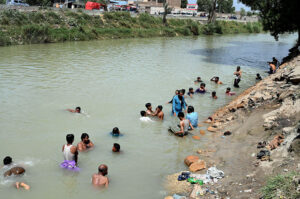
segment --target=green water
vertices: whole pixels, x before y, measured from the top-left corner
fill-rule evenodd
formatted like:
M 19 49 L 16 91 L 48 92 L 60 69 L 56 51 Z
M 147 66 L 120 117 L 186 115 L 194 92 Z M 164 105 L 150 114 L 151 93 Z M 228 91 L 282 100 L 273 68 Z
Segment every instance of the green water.
M 100 198 L 107 199 L 126 198 L 130 199 L 147 198 L 163 198 L 166 194 L 162 184 L 164 176 L 187 168 L 183 163 L 184 157 L 197 149 L 208 145 L 211 137 L 209 132 L 198 141 L 188 137 L 183 139 L 170 135 L 167 131 L 168 126 L 178 124 L 178 119 L 171 116 L 171 106 L 166 104 L 172 97 L 176 89 L 198 87 L 192 81 L 199 75 L 206 83 L 208 91 L 217 91 L 218 100 L 212 100 L 208 94 L 186 99 L 187 103 L 194 106 L 199 115 L 200 120 L 207 118 L 213 111 L 229 102 L 233 97 L 224 96 L 226 87 L 232 87 L 234 70 L 238 64 L 242 67 L 243 75 L 240 89 L 231 89 L 238 94 L 255 83 L 255 74 L 259 72 L 264 76 L 268 68 L 266 64 L 273 56 L 280 58 L 287 55 L 288 50 L 293 44 L 295 36 L 287 36 L 279 42 L 275 42 L 273 38 L 266 34 L 251 35 L 238 35 L 189 38 L 160 38 L 96 41 L 39 45 L 14 46 L 0 48 L 0 159 L 8 155 L 12 156 L 15 162 L 24 165 L 27 171 L 21 179 L 31 185 L 32 189 L 28 192 L 15 190 L 11 183 L 14 179 L 5 179 L 0 176 L 0 190 L 1 198 L 20 198 L 24 199 L 41 198 L 49 199 L 78 198 Z M 58 165 L 63 159 L 61 148 L 65 141 L 65 134 L 70 133 L 75 134 L 75 144 L 79 143 L 80 135 L 84 132 L 88 133 L 95 146 L 93 151 L 79 154 L 80 173 L 73 173 L 62 170 Z M 141 125 L 139 113 L 147 102 L 151 102 L 154 108 L 161 104 L 165 113 L 165 121 Z M 109 166 L 110 187 L 104 191 L 91 187 L 91 175 L 96 172 L 98 165 L 104 163 Z M 117 125 L 125 136 L 113 139 L 108 133 Z M 80 106 L 87 115 L 71 114 L 64 109 Z M 114 142 L 120 143 L 123 152 L 117 155 L 112 153 L 111 149 Z M 215 75 L 220 77 L 224 85 L 215 85 L 208 80 Z

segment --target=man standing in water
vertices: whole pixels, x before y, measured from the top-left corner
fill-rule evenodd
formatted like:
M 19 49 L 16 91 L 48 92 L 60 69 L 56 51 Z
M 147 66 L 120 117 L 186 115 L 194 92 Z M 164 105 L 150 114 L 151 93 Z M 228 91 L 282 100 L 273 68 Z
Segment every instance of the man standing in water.
M 164 118 L 164 114 L 162 110 L 163 109 L 162 105 L 159 105 L 156 109 L 155 114 L 153 115 L 157 116 L 160 120 L 163 120 Z
M 77 147 L 72 145 L 72 144 L 74 141 L 74 135 L 72 134 L 67 134 L 66 138 L 67 144 L 63 145 L 62 150 L 64 156 L 64 160 L 71 161 L 75 161 L 76 165 L 77 164 L 78 158 L 78 154 Z
M 151 103 L 146 103 L 145 106 L 147 110 L 146 111 L 146 115 L 149 116 L 153 116 L 154 114 L 153 110 L 152 112 L 152 107 Z
M 235 72 L 234 73 L 235 77 L 236 75 L 234 82 L 234 87 L 239 88 L 239 82 L 241 81 L 242 71 L 240 70 L 240 66 L 237 66 L 237 68 Z
M 93 142 L 89 140 L 89 135 L 87 133 L 83 133 L 81 136 L 81 143 L 80 141 L 77 145 L 78 150 L 81 151 L 86 151 L 87 149 L 91 149 L 93 146 L 94 148 L 94 146 Z
M 105 176 L 108 174 L 108 168 L 105 164 L 101 164 L 98 168 L 98 173 L 94 174 L 93 173 L 92 179 L 92 183 L 94 186 L 98 186 L 100 187 L 105 186 L 107 188 L 109 183 L 109 179 Z
M 174 96 L 172 104 L 172 112 L 174 116 L 178 115 L 179 112 L 182 112 L 183 108 L 186 112 L 186 103 L 183 95 L 184 95 L 183 91 L 181 89 L 179 92 L 179 95 Z

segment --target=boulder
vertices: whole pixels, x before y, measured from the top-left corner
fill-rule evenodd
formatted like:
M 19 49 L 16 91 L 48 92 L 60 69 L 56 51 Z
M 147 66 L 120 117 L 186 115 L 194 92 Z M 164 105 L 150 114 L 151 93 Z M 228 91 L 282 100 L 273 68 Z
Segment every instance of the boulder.
M 216 132 L 217 130 L 217 128 L 215 128 L 211 126 L 206 129 L 211 132 Z
M 233 118 L 235 117 L 231 116 L 227 118 L 226 117 L 226 121 L 230 121 L 235 119 Z
M 200 130 L 200 134 L 203 135 L 205 135 L 205 131 L 204 130 Z
M 198 161 L 199 159 L 199 157 L 197 156 L 191 155 L 189 156 L 188 156 L 185 158 L 184 163 L 188 166 L 189 166 L 193 163 Z
M 202 170 L 206 168 L 206 164 L 205 161 L 201 160 L 199 160 L 193 163 L 189 166 L 189 170 L 192 172 L 194 172 Z
M 171 196 L 168 196 L 163 199 L 175 199 Z
M 193 139 L 200 140 L 200 137 L 195 135 L 196 136 L 192 136 Z

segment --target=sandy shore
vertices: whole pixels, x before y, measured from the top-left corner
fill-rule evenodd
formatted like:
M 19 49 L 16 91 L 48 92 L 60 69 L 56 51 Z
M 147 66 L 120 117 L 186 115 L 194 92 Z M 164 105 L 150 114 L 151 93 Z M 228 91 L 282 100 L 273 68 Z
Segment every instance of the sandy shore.
M 212 139 L 203 150 L 213 149 L 214 152 L 196 154 L 196 151 L 192 151 L 190 155 L 196 155 L 202 160 L 206 161 L 206 168 L 213 165 L 224 171 L 226 177 L 213 184 L 203 185 L 216 193 L 214 194 L 207 193 L 199 198 L 260 198 L 261 195 L 260 190 L 265 184 L 267 177 L 290 171 L 295 171 L 300 172 L 300 112 L 300 56 L 299 56 L 281 66 L 276 73 L 267 77 L 248 89 L 238 96 L 226 106 L 216 111 L 212 116 L 214 122 L 210 124 Z M 170 195 L 175 193 L 190 197 L 190 193 L 195 186 L 185 182 L 181 182 L 177 181 L 178 173 L 167 177 L 166 188 Z M 271 152 L 270 158 L 265 161 L 257 160 L 256 155 L 261 149 L 257 149 L 258 142 L 266 141 L 266 149 Z M 280 135 L 285 138 L 277 143 L 274 137 Z M 223 136 L 226 131 L 233 133 L 229 136 Z M 205 169 L 196 173 L 206 173 Z

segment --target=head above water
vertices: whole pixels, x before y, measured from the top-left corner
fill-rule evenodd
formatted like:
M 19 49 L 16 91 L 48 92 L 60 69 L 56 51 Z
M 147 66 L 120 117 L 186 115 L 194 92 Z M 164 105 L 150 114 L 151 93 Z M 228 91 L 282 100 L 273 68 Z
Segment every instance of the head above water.
M 180 119 L 184 118 L 184 113 L 183 112 L 179 112 L 178 115 L 179 120 Z
M 175 95 L 178 95 L 179 94 L 179 90 L 176 90 L 175 93 Z
M 201 77 L 197 77 L 197 81 L 201 81 Z
M 192 106 L 188 106 L 187 112 L 190 113 L 194 112 L 194 107 Z
M 230 89 L 232 88 L 228 87 L 227 86 L 226 93 L 228 93 L 232 90 Z
M 157 110 L 158 108 L 161 112 L 163 108 L 162 105 L 158 105 L 157 108 Z
M 201 88 L 205 88 L 206 84 L 205 83 L 201 83 L 200 86 Z
M 255 75 L 258 77 L 260 77 L 260 74 L 258 73 Z
M 76 113 L 81 113 L 81 108 L 80 107 L 76 107 L 75 110 Z
M 183 96 L 184 94 L 183 90 L 179 90 L 179 96 Z
M 216 96 L 216 92 L 214 90 L 212 93 L 212 97 L 215 97 Z
M 112 131 L 112 134 L 116 135 L 120 134 L 120 132 L 118 128 L 119 127 L 114 127 Z
M 151 108 L 151 103 L 146 103 L 145 106 L 147 109 L 151 109 L 152 107 Z
M 3 160 L 3 164 L 6 165 L 8 165 L 12 163 L 12 158 L 10 156 L 6 156 Z
M 219 81 L 219 77 L 215 77 L 215 82 L 218 82 Z
M 81 138 L 82 141 L 87 140 L 89 139 L 89 135 L 86 133 L 82 133 Z
M 189 92 L 193 92 L 193 88 L 191 86 L 189 89 Z
M 236 71 L 240 71 L 240 66 L 237 66 L 237 67 Z
M 105 164 L 101 164 L 98 168 L 98 172 L 102 174 L 104 176 L 106 176 L 108 173 L 108 168 Z
M 181 90 L 183 94 L 184 95 L 186 91 L 185 89 L 181 89 Z
M 66 136 L 66 140 L 68 144 L 72 144 L 74 140 L 74 135 L 72 134 L 67 134 Z
M 115 152 L 119 152 L 120 150 L 120 145 L 118 143 L 114 143 L 113 146 L 112 151 Z
M 141 116 L 144 117 L 146 116 L 146 112 L 144 111 L 140 111 Z

